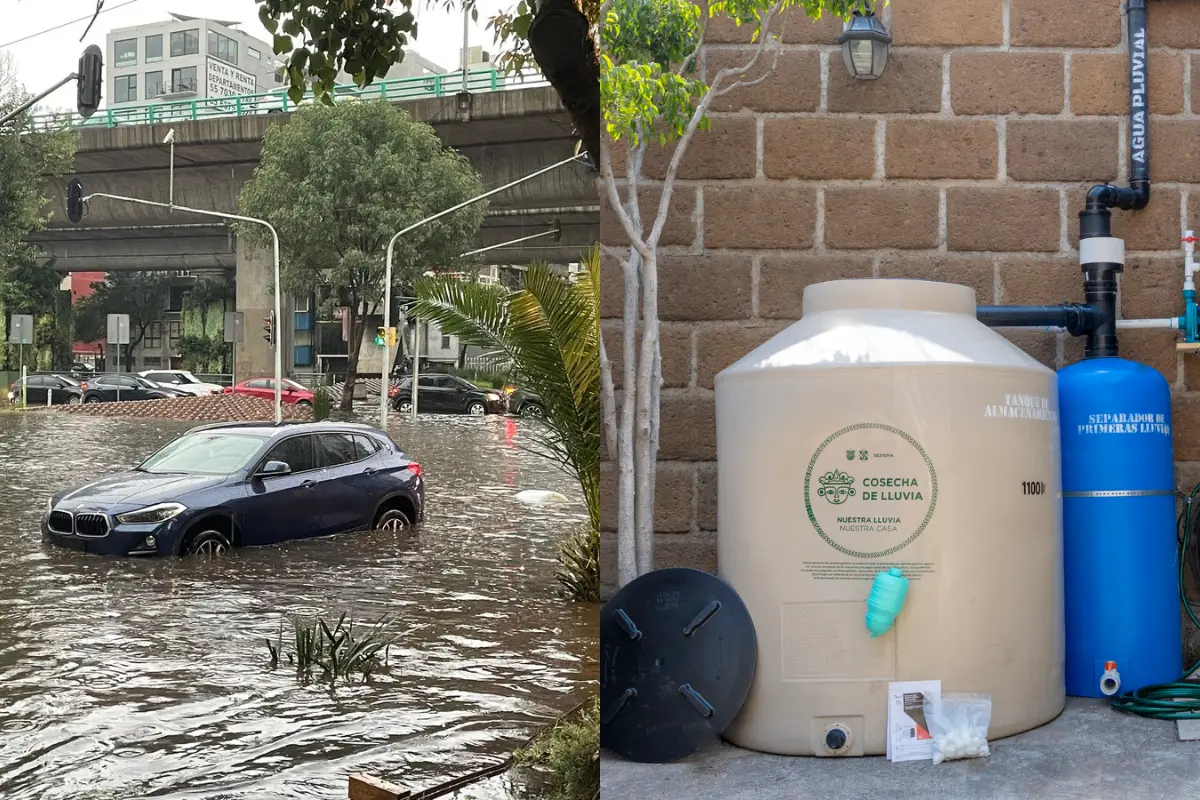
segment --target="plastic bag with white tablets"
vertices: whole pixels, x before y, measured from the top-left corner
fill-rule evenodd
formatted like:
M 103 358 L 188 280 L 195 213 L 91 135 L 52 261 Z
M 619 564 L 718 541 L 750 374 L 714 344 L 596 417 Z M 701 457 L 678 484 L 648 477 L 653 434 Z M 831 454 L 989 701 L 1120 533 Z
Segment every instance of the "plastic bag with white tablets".
M 933 763 L 938 765 L 943 761 L 990 756 L 990 750 L 987 739 L 991 713 L 991 700 L 989 695 L 946 693 L 926 700 L 924 707 L 926 720 L 935 743 Z

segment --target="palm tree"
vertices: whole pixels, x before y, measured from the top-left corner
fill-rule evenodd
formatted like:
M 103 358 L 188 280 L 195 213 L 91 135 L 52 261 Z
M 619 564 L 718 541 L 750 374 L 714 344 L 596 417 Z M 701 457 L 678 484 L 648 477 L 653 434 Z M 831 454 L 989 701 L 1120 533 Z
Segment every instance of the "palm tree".
M 599 249 L 594 247 L 583 258 L 584 269 L 575 282 L 542 264 L 531 266 L 524 276 L 521 289 L 512 292 L 500 286 L 433 277 L 418 279 L 413 288 L 418 299 L 409 314 L 436 322 L 441 331 L 474 345 L 504 352 L 527 385 L 544 400 L 546 426 L 535 438 L 542 451 L 578 479 L 589 511 L 590 529 L 564 547 L 563 562 L 569 574 L 575 561 L 591 562 L 588 568 L 598 570 L 599 492 L 601 417 L 599 346 Z M 569 585 L 576 596 L 594 594 L 590 588 L 582 592 Z

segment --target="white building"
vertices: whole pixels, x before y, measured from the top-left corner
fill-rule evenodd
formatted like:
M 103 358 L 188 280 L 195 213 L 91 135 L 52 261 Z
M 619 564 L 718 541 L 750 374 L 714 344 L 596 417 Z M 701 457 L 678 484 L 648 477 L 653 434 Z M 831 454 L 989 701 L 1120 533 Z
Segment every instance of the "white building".
M 270 44 L 236 29 L 237 22 L 203 19 L 172 13 L 170 20 L 114 30 L 108 33 L 105 62 L 107 75 L 106 100 L 110 108 L 170 99 L 186 100 L 263 93 L 281 86 L 276 75 L 278 64 Z

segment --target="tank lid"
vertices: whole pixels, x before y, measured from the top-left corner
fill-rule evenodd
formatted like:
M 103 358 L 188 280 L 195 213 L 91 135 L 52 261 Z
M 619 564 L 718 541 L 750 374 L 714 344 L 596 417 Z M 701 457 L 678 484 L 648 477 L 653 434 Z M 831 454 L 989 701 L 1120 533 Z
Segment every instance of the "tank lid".
M 974 289 L 956 284 L 910 279 L 848 279 L 816 283 L 805 288 L 803 296 L 803 314 L 860 309 L 891 309 L 965 314 L 974 317 L 976 313 L 976 297 Z

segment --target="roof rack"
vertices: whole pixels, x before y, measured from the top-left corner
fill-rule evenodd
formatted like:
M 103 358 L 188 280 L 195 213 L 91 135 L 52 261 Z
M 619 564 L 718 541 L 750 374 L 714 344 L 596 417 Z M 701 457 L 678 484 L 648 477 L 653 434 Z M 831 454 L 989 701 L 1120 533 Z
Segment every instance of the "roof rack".
M 273 421 L 263 420 L 261 421 L 231 421 L 210 423 L 201 425 L 191 428 L 187 431 L 189 433 L 206 430 L 235 428 L 270 428 L 290 425 L 307 424 L 297 420 L 286 420 L 276 423 Z

